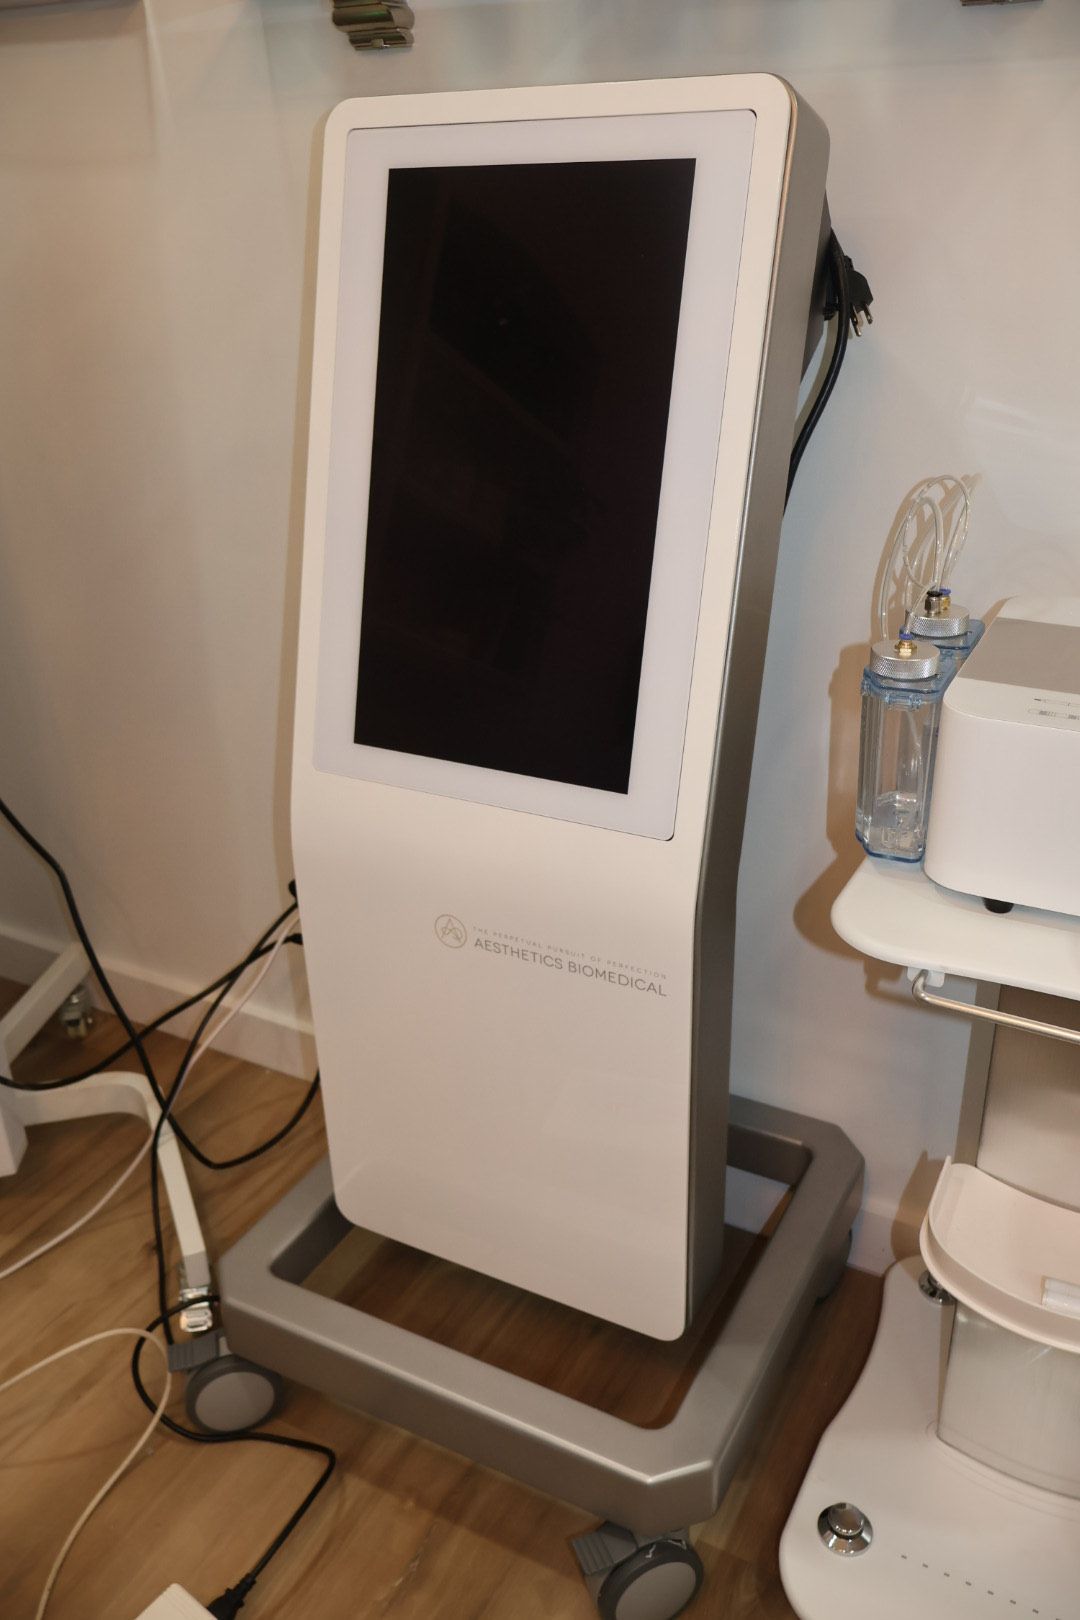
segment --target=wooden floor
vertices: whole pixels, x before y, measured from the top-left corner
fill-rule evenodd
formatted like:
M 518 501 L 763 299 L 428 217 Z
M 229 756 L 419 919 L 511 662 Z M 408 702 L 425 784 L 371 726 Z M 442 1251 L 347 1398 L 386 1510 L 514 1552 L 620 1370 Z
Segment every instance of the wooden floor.
M 248 1620 L 585 1620 L 594 1615 L 567 1542 L 595 1523 L 576 1510 L 296 1387 L 277 1426 L 334 1445 L 342 1460 L 329 1489 L 257 1585 L 243 1612 Z M 250 1567 L 315 1477 L 315 1459 L 253 1446 L 202 1447 L 160 1434 L 100 1508 L 69 1557 L 49 1610 L 50 1620 L 131 1620 L 173 1580 L 207 1602 Z M 642 1424 L 666 1422 L 699 1345 L 694 1335 L 676 1350 L 618 1333 L 398 1248 L 361 1245 L 327 1263 L 315 1285 L 574 1393 Z M 55 1548 L 86 1502 L 135 1440 L 145 1417 L 130 1388 L 126 1350 L 117 1343 L 92 1348 L 0 1397 L 0 1617 L 31 1620 Z M 776 1409 L 758 1437 L 719 1513 L 695 1533 L 708 1581 L 692 1613 L 699 1620 L 794 1620 L 778 1582 L 777 1540 L 820 1432 L 839 1407 L 866 1357 L 880 1306 L 879 1280 L 849 1270 L 836 1296 L 817 1308 Z M 155 1313 L 147 1175 L 140 1170 L 113 1203 L 79 1235 L 2 1285 L 0 1377 L 105 1326 L 143 1326 Z M 37 1128 L 18 1176 L 0 1182 L 0 1266 L 59 1230 L 100 1193 L 139 1147 L 143 1132 L 134 1121 L 111 1119 Z M 181 1118 L 197 1140 L 219 1156 L 235 1153 L 273 1130 L 296 1105 L 297 1082 L 228 1058 L 210 1056 L 186 1089 Z M 215 1175 L 192 1165 L 191 1178 L 211 1252 L 224 1250 L 325 1151 L 317 1107 L 284 1145 L 251 1166 Z M 75 1046 L 48 1030 L 15 1070 L 19 1078 L 40 1079 L 86 1065 L 116 1042 L 112 1020 L 103 1020 L 86 1043 Z M 157 1035 L 147 1045 L 166 1077 L 180 1044 Z M 753 1245 L 732 1242 L 732 1271 L 754 1264 Z M 14 988 L 0 986 L 0 1008 L 14 999 Z

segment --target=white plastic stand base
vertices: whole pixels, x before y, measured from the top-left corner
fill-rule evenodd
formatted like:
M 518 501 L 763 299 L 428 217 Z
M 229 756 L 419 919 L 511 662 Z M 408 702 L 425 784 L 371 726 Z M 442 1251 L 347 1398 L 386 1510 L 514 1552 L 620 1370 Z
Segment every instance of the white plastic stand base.
M 127 1113 L 142 1118 L 153 1131 L 161 1114 L 156 1100 L 143 1074 L 111 1071 L 97 1074 L 68 1089 L 0 1092 L 0 1177 L 16 1174 L 25 1151 L 27 1127 L 113 1113 Z M 90 970 L 81 945 L 70 945 L 0 1020 L 0 1075 L 10 1080 L 12 1063 Z M 182 1288 L 195 1293 L 208 1292 L 211 1281 L 207 1253 L 180 1150 L 171 1128 L 167 1122 L 159 1136 L 158 1159 L 181 1254 Z
M 1080 1620 L 1080 1502 L 1020 1483 L 942 1443 L 935 1430 L 952 1313 L 924 1296 L 917 1285 L 923 1262 L 915 1258 L 894 1266 L 886 1279 L 882 1318 L 870 1359 L 854 1392 L 821 1441 L 781 1540 L 780 1565 L 784 1590 L 801 1620 L 949 1620 Z M 874 1538 L 866 1551 L 853 1556 L 828 1551 L 818 1531 L 821 1511 L 836 1503 L 851 1503 L 869 1518 Z

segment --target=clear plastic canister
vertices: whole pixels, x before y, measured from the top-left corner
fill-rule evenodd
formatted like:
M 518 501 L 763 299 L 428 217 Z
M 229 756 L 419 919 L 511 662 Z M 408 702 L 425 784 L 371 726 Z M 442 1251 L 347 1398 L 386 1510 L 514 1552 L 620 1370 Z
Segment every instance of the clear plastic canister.
M 870 855 L 906 862 L 919 862 L 923 858 L 942 692 L 953 670 L 944 671 L 937 648 L 902 631 L 898 642 L 876 642 L 863 677 L 859 777 L 856 830 L 860 842 Z

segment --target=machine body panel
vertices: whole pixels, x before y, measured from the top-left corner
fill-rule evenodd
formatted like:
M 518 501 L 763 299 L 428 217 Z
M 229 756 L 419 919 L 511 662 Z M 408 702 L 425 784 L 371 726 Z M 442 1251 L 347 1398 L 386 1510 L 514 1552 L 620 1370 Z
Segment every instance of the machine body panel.
M 827 141 L 822 126 L 778 79 L 752 77 L 405 97 L 344 103 L 326 127 L 293 777 L 293 842 L 336 1198 L 350 1221 L 657 1337 L 676 1338 L 714 1275 L 722 1228 L 734 896 L 772 577 L 824 194 Z M 435 461 L 424 414 L 393 475 L 412 505 L 382 533 L 380 617 L 365 616 L 365 539 L 380 519 L 368 510 L 379 363 L 379 278 L 386 206 L 400 172 L 518 164 L 659 161 L 696 165 L 643 636 L 620 652 L 636 685 L 629 756 L 615 732 L 596 772 L 539 716 L 547 764 L 537 774 L 504 768 L 508 735 L 445 709 L 456 759 L 383 746 L 398 735 L 419 737 L 447 679 L 493 713 L 521 673 L 483 651 L 498 639 L 443 611 L 453 585 L 430 595 L 419 619 L 399 550 L 415 533 L 416 483 L 431 491 Z M 520 524 L 487 535 L 486 447 L 472 461 L 465 541 L 447 519 L 446 555 L 475 578 L 485 544 L 504 584 L 518 564 Z M 537 656 L 566 705 L 575 689 L 549 647 L 573 648 L 565 577 L 587 589 L 591 485 L 586 480 L 569 576 L 536 544 L 556 626 Z M 539 407 L 535 364 L 528 410 L 502 399 L 493 423 L 527 421 L 529 439 L 553 465 L 550 400 Z M 476 394 L 505 384 L 489 348 L 452 361 Z M 435 333 L 422 364 L 459 344 L 462 316 L 437 291 Z M 411 636 L 426 674 L 411 697 L 399 676 Z M 584 733 L 598 737 L 608 711 L 583 686 Z M 364 641 L 379 638 L 366 689 L 383 693 L 364 715 Z M 527 599 L 516 574 L 497 603 Z

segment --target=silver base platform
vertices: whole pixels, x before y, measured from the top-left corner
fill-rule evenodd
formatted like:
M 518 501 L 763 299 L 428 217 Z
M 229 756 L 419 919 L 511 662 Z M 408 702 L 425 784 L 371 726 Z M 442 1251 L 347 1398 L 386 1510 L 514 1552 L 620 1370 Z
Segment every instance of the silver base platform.
M 833 1287 L 842 1270 L 862 1190 L 863 1159 L 839 1127 L 733 1096 L 728 1135 L 729 1165 L 793 1187 L 792 1199 L 691 1383 L 673 1421 L 661 1428 L 644 1429 L 304 1288 L 303 1281 L 352 1229 L 334 1204 L 328 1161 L 321 1162 L 226 1255 L 217 1270 L 230 1350 L 354 1408 L 405 1429 L 627 1529 L 644 1543 L 712 1516 L 726 1490 L 754 1427 L 766 1409 L 811 1307 Z

